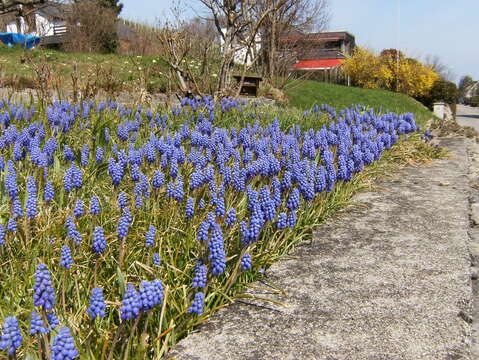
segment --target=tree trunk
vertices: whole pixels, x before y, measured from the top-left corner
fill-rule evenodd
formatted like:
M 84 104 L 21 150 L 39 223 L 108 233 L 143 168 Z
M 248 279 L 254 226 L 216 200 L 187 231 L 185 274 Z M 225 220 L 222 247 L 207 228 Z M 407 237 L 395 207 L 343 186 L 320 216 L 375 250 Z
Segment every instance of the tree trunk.
M 227 87 L 229 83 L 230 79 L 230 74 L 231 66 L 233 62 L 234 58 L 233 39 L 233 34 L 231 29 L 227 29 L 225 36 L 225 41 L 223 45 L 223 54 L 220 67 L 220 71 L 217 92 L 222 94 Z
M 271 83 L 273 80 L 275 75 L 276 47 L 276 20 L 274 11 L 271 15 L 271 25 L 270 42 L 269 51 L 270 49 L 269 60 L 269 76 Z

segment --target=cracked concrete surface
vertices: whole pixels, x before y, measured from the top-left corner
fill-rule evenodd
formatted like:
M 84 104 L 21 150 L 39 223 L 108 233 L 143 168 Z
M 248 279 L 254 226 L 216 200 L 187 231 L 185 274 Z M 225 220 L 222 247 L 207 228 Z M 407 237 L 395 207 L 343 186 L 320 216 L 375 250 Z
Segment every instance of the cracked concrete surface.
M 473 312 L 471 281 L 471 266 L 474 229 L 470 229 L 470 181 L 474 180 L 473 170 L 469 176 L 468 147 L 473 143 L 464 139 L 445 139 L 442 144 L 451 151 L 451 158 L 437 161 L 428 167 L 404 169 L 394 180 L 379 184 L 376 191 L 361 193 L 354 200 L 364 206 L 347 209 L 316 230 L 313 242 L 300 244 L 289 257 L 273 265 L 267 272 L 266 283 L 255 283 L 247 292 L 253 296 L 270 298 L 285 305 L 243 299 L 219 311 L 211 320 L 179 343 L 167 358 L 178 360 L 276 359 L 472 359 L 475 350 L 471 335 L 471 327 L 475 332 L 477 307 Z M 275 291 L 268 283 L 283 291 Z

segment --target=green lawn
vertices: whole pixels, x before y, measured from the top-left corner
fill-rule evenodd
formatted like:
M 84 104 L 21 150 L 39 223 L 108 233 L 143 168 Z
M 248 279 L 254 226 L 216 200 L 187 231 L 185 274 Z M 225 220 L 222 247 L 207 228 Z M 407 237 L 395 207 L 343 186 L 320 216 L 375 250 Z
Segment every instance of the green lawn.
M 340 110 L 349 107 L 353 104 L 362 105 L 385 111 L 391 111 L 399 113 L 410 112 L 414 113 L 419 123 L 424 125 L 434 115 L 425 107 L 421 103 L 406 95 L 383 90 L 357 88 L 318 82 L 316 81 L 308 80 L 297 83 L 292 82 L 286 90 L 286 93 L 289 98 L 289 105 L 304 110 L 310 108 L 316 104 L 326 104 Z
M 38 71 L 45 63 L 51 72 L 51 80 L 54 85 L 69 89 L 72 85 L 72 75 L 75 71 L 79 77 L 78 81 L 83 84 L 87 82 L 95 82 L 100 88 L 113 88 L 119 89 L 145 78 L 147 82 L 148 90 L 152 92 L 159 92 L 165 89 L 166 78 L 164 74 L 166 66 L 158 56 L 129 56 L 113 54 L 66 53 L 61 51 L 40 49 L 26 50 L 17 47 L 9 48 L 0 44 L 0 85 L 18 87 L 33 87 L 38 79 Z

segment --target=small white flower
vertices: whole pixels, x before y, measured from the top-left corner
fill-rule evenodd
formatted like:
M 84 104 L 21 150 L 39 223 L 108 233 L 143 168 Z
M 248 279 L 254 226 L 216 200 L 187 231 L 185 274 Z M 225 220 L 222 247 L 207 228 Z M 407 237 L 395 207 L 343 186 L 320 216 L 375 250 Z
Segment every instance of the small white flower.
M 154 63 L 158 62 L 154 59 L 151 61 Z

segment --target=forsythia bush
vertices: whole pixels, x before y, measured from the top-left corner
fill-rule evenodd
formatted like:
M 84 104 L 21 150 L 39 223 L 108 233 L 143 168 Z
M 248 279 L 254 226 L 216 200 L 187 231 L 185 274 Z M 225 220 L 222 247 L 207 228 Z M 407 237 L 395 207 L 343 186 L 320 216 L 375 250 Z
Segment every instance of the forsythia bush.
M 397 60 L 395 50 L 389 50 L 385 51 L 379 56 L 375 55 L 372 51 L 358 47 L 351 58 L 347 59 L 343 67 L 343 71 L 350 76 L 352 83 L 358 86 L 366 88 L 381 88 L 391 90 L 395 90 L 413 97 L 423 97 L 427 95 L 432 88 L 435 82 L 440 77 L 431 68 L 414 59 L 409 58 L 405 58 L 403 54 L 399 52 L 399 68 L 397 65 Z
M 345 74 L 349 75 L 352 83 L 364 88 L 382 88 L 381 79 L 385 76 L 381 74 L 383 70 L 382 65 L 379 58 L 371 51 L 361 47 L 357 47 L 352 57 L 349 58 L 344 64 L 342 68 Z

